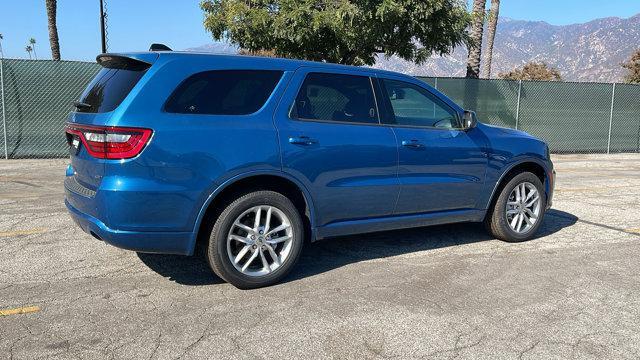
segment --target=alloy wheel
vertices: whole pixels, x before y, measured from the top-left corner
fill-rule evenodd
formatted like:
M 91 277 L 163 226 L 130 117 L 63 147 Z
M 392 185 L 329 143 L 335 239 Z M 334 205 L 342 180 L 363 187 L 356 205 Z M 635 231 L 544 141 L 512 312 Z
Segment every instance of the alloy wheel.
M 294 237 L 293 228 L 289 219 L 284 212 L 273 206 L 267 205 L 260 205 L 248 209 L 235 219 L 227 236 L 227 254 L 233 266 L 244 275 L 253 276 L 262 276 L 267 275 L 278 269 L 287 259 L 290 254 Z
M 511 192 L 507 201 L 507 205 L 505 209 L 506 213 L 506 218 L 510 228 L 515 232 L 519 234 L 524 234 L 530 231 L 538 220 L 541 212 L 541 198 L 538 189 L 531 182 L 522 182 L 515 187 Z

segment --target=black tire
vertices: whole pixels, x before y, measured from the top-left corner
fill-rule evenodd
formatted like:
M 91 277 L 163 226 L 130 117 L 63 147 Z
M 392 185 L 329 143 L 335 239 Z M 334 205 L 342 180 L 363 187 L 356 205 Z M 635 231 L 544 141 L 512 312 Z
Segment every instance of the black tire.
M 492 235 L 498 239 L 509 242 L 520 242 L 532 239 L 543 222 L 546 206 L 546 198 L 543 184 L 535 174 L 528 172 L 523 172 L 515 175 L 501 188 L 497 198 L 493 203 L 493 206 L 489 209 L 484 222 L 487 229 Z M 540 195 L 541 201 L 541 210 L 537 220 L 529 230 L 525 233 L 518 233 L 511 228 L 507 221 L 506 209 L 508 198 L 515 187 L 524 182 L 528 182 L 534 185 Z
M 213 271 L 224 280 L 240 289 L 252 289 L 271 285 L 279 281 L 290 272 L 299 259 L 304 241 L 304 230 L 302 218 L 295 206 L 288 198 L 281 194 L 273 191 L 255 191 L 240 196 L 230 203 L 220 214 L 215 221 L 209 237 L 209 242 L 206 253 L 208 261 Z M 292 234 L 291 247 L 288 255 L 279 267 L 266 275 L 254 276 L 244 274 L 233 265 L 227 252 L 227 237 L 235 220 L 246 211 L 256 206 L 265 206 L 267 205 L 277 208 L 287 216 L 291 225 Z

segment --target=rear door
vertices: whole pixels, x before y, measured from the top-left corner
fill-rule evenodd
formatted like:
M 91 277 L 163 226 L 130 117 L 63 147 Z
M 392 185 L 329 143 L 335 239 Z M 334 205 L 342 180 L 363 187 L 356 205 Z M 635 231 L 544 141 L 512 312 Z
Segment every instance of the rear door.
M 459 112 L 417 81 L 408 81 L 403 78 L 379 78 L 377 88 L 380 94 L 378 98 L 384 106 L 383 122 L 391 127 L 397 136 L 399 160 L 398 176 L 402 187 L 395 213 L 400 214 L 422 213 L 476 208 L 484 182 L 487 163 L 484 135 L 476 129 L 465 130 L 461 129 Z
M 395 137 L 391 128 L 380 125 L 378 110 L 373 91 L 371 78 L 361 71 L 316 69 L 304 67 L 296 71 L 276 112 L 275 119 L 278 129 L 282 155 L 283 170 L 291 174 L 302 182 L 312 194 L 316 211 L 316 224 L 320 226 L 337 221 L 386 216 L 392 214 L 399 191 L 397 176 L 397 154 Z

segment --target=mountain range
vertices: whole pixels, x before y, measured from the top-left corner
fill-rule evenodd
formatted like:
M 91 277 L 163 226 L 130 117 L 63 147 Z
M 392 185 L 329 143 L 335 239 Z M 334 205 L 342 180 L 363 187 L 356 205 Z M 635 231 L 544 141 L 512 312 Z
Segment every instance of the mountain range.
M 640 48 L 640 14 L 627 18 L 612 17 L 596 19 L 586 23 L 557 26 L 541 21 L 529 21 L 517 20 L 501 17 L 498 23 L 494 48 L 492 77 L 497 77 L 498 73 L 512 70 L 530 61 L 545 62 L 559 70 L 564 80 L 571 81 L 613 82 L 621 80 L 625 73 L 620 64 L 628 60 L 633 52 Z M 374 67 L 414 75 L 452 77 L 464 77 L 466 70 L 466 48 L 460 45 L 450 55 L 433 57 L 420 65 L 397 58 L 380 55 Z M 222 53 L 236 53 L 238 48 L 230 44 L 222 42 L 216 42 L 187 50 Z

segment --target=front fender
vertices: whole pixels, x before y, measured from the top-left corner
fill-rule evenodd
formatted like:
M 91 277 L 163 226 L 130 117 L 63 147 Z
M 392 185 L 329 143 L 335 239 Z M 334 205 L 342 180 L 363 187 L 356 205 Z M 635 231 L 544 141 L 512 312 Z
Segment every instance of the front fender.
M 505 178 L 506 175 L 512 170 L 518 166 L 528 163 L 534 163 L 540 166 L 544 169 L 545 177 L 544 185 L 545 187 L 545 195 L 548 202 L 553 189 L 553 185 L 551 182 L 553 175 L 553 168 L 550 164 L 550 162 L 540 158 L 526 155 L 522 155 L 513 158 L 506 162 L 496 171 L 493 173 L 499 175 L 491 177 L 495 180 L 487 181 L 488 187 L 486 193 L 490 194 L 487 198 L 483 200 L 484 209 L 489 209 L 491 202 L 496 194 L 499 186 Z M 506 160 L 498 156 L 493 155 L 489 162 L 499 162 Z

